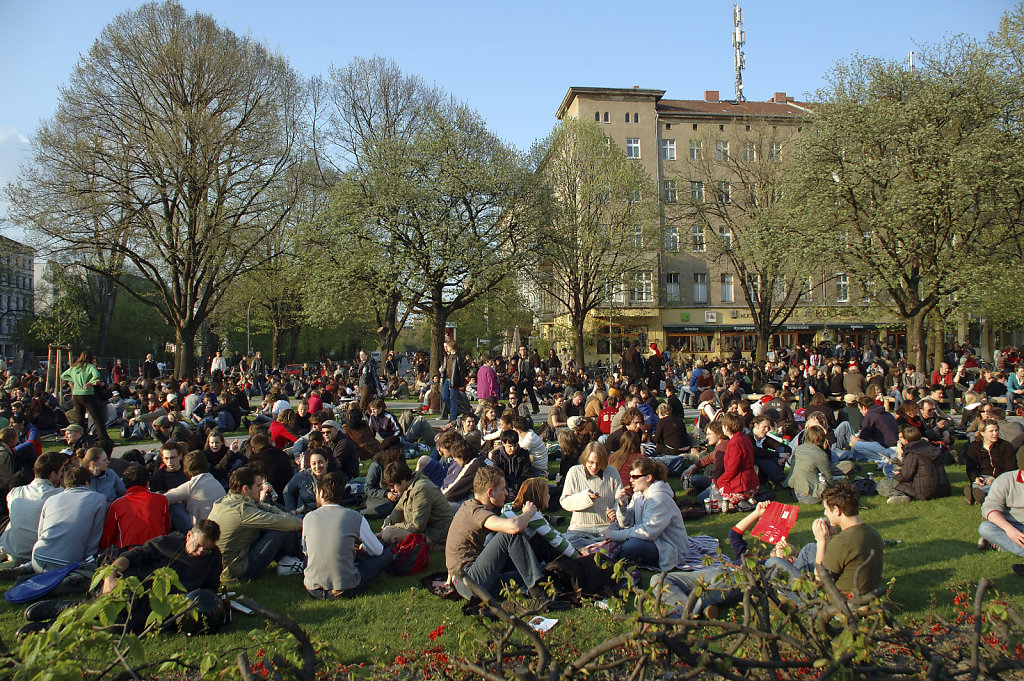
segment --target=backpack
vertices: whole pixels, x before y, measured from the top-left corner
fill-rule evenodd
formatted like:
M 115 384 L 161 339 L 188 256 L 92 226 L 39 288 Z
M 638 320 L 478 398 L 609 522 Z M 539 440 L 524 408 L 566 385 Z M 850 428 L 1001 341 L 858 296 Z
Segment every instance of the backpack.
M 392 546 L 393 562 L 390 571 L 398 575 L 409 575 L 422 573 L 429 565 L 430 560 L 428 543 L 424 533 L 412 533 Z
M 873 496 L 878 494 L 877 489 L 877 483 L 873 480 L 863 478 L 852 480 L 853 487 L 854 486 L 861 496 Z

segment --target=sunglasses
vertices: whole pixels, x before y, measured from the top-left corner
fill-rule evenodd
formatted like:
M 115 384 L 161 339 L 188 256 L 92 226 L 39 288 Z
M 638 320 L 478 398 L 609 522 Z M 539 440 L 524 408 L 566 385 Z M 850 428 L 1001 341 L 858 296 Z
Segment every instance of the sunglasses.
M 641 474 L 631 473 L 629 477 L 632 479 L 636 479 L 646 477 L 648 477 L 648 474 Z

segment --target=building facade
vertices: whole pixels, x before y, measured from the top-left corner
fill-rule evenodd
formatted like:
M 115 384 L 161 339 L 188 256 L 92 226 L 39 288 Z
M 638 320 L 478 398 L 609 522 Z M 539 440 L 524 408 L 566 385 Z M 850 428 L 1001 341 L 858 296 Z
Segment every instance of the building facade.
M 30 247 L 0 235 L 0 356 L 11 357 L 17 348 L 17 332 L 21 319 L 33 315 L 34 281 L 34 250 Z
M 608 300 L 607 306 L 594 311 L 588 324 L 586 360 L 608 359 L 623 343 L 634 339 L 702 356 L 726 356 L 738 349 L 749 357 L 756 347 L 756 336 L 746 295 L 761 284 L 759 280 L 742 281 L 726 255 L 733 237 L 728 220 L 697 220 L 692 216 L 695 203 L 724 204 L 728 211 L 771 199 L 772 188 L 758 178 L 781 163 L 789 145 L 800 136 L 809 108 L 780 91 L 766 102 L 720 100 L 717 91 L 706 91 L 703 100 L 665 100 L 663 90 L 570 87 L 555 116 L 596 121 L 620 148 L 651 175 L 660 191 L 658 232 L 664 235 L 650 271 L 641 273 Z M 830 271 L 823 257 L 820 274 L 809 275 L 799 303 L 772 342 L 780 347 L 801 343 L 852 342 L 861 345 L 871 339 L 897 344 L 902 333 L 896 326 L 872 315 L 858 285 L 843 273 Z M 546 296 L 537 297 L 539 333 L 557 340 L 565 334 L 565 315 Z

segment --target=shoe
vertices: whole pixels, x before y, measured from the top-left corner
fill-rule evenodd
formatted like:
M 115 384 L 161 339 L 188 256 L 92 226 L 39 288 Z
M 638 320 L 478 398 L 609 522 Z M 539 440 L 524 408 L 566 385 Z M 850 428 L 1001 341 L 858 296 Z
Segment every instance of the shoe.
M 911 501 L 911 499 L 908 495 L 898 494 L 888 498 L 886 504 L 892 504 L 905 503 Z
M 300 575 L 304 573 L 304 566 L 300 563 L 292 563 L 284 564 L 278 563 L 276 571 L 278 576 Z
M 34 573 L 34 571 L 30 562 L 27 562 L 17 566 L 0 569 L 0 579 L 14 579 L 26 575 L 30 575 Z
M 47 631 L 50 626 L 50 622 L 28 622 L 17 630 L 15 634 L 16 638 L 20 639 L 33 633 L 39 633 Z
M 747 501 L 741 501 L 736 505 L 736 509 L 741 512 L 749 513 L 755 509 L 755 505 L 750 503 Z
M 77 601 L 59 600 L 44 600 L 29 605 L 24 612 L 24 618 L 30 622 L 49 622 L 55 619 L 62 612 L 72 606 L 77 605 Z
M 971 487 L 975 503 L 979 504 L 984 504 L 987 494 L 986 492 L 977 488 Z
M 964 495 L 966 504 L 970 505 L 974 505 L 975 501 L 973 491 L 973 486 L 969 484 L 964 488 Z
M 991 550 L 995 550 L 996 546 L 984 538 L 980 538 L 978 541 L 977 547 L 979 551 Z
M 1024 576 L 1024 564 L 1014 564 L 1010 566 L 1013 573 L 1019 576 Z

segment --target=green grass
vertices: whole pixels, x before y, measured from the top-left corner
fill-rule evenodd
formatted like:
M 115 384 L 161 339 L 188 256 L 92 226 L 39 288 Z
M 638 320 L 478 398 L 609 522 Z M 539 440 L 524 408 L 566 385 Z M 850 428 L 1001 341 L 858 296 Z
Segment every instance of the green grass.
M 982 576 L 994 582 L 996 589 L 1012 603 L 1024 603 L 1024 579 L 1013 574 L 1009 565 L 1024 560 L 1004 552 L 976 551 L 977 527 L 981 520 L 979 506 L 965 506 L 961 492 L 966 479 L 963 465 L 947 467 L 954 495 L 946 499 L 890 505 L 880 495 L 863 499 L 862 518 L 880 531 L 886 540 L 900 540 L 902 544 L 886 546 L 884 578 L 892 581 L 891 601 L 902 617 L 915 621 L 926 620 L 931 610 L 948 617 L 953 614 L 951 589 L 972 590 Z M 461 603 L 437 599 L 419 585 L 419 577 L 383 577 L 365 594 L 354 599 L 326 602 L 309 599 L 298 576 L 279 578 L 269 573 L 254 583 L 229 585 L 235 591 L 248 595 L 273 610 L 287 614 L 330 647 L 342 663 L 383 662 L 439 644 L 451 651 L 477 651 L 485 633 L 479 623 L 461 614 Z M 561 620 L 548 637 L 555 647 L 583 648 L 609 638 L 618 626 L 607 613 L 591 605 L 553 616 Z M 222 650 L 243 644 L 251 628 L 263 625 L 238 613 L 231 625 L 216 635 L 186 640 L 184 645 L 192 649 Z M 741 517 L 737 514 L 711 516 L 686 523 L 689 534 L 709 534 L 725 542 L 729 527 Z M 803 506 L 789 541 L 796 547 L 812 540 L 810 528 L 813 519 L 821 516 L 821 506 Z M 0 603 L 0 636 L 10 642 L 14 631 L 22 624 L 21 607 Z M 149 644 L 155 653 L 181 651 L 182 638 L 159 636 Z M 444 570 L 443 553 L 432 553 L 429 572 Z M 433 644 L 427 635 L 441 624 L 447 632 Z

